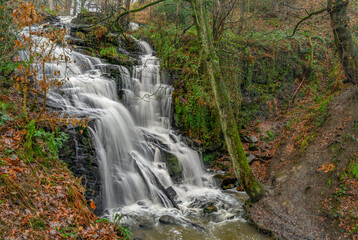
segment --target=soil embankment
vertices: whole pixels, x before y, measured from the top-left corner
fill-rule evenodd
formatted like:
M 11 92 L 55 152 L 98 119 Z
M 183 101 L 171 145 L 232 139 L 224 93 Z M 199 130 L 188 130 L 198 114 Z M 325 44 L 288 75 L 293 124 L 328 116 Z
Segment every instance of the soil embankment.
M 303 134 L 305 128 L 297 128 L 293 124 L 290 131 L 285 131 L 286 135 L 277 150 L 267 169 L 265 182 L 269 190 L 266 197 L 253 205 L 250 210 L 250 217 L 259 228 L 271 231 L 278 239 L 358 239 L 357 233 L 358 199 L 357 183 L 352 168 L 357 162 L 358 144 L 358 129 L 357 125 L 358 119 L 358 88 L 349 86 L 331 100 L 327 107 L 323 120 L 316 117 L 302 124 L 310 125 L 310 131 Z M 301 125 L 298 121 L 296 126 Z M 296 142 L 300 143 L 298 148 Z M 321 121 L 318 125 L 316 121 Z M 304 138 L 300 142 L 299 138 Z

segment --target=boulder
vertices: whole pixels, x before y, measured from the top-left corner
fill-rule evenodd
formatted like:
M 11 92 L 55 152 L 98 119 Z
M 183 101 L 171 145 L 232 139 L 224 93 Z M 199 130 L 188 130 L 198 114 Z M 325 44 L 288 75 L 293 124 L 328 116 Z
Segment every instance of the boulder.
M 258 139 L 253 135 L 252 134 L 249 138 L 249 142 L 252 143 L 257 143 L 258 141 Z
M 162 155 L 163 159 L 166 164 L 167 169 L 172 180 L 177 183 L 181 181 L 183 177 L 183 174 L 180 166 L 179 161 L 174 155 L 165 151 L 162 151 Z
M 43 22 L 48 22 L 52 24 L 58 23 L 60 22 L 60 18 L 59 17 L 54 15 L 46 14 L 43 18 Z
M 214 179 L 218 186 L 220 186 L 223 190 L 235 187 L 235 185 L 238 185 L 238 181 L 235 175 L 233 174 L 216 174 L 215 176 L 214 174 Z
M 88 24 L 90 25 L 98 23 L 100 20 L 104 18 L 104 16 L 102 13 L 96 12 L 88 12 L 84 13 L 79 13 L 76 18 L 75 18 L 70 22 L 73 24 Z
M 168 215 L 163 215 L 163 216 L 159 218 L 159 222 L 163 224 L 170 225 L 177 225 L 181 223 L 181 221 L 177 219 L 172 216 Z
M 97 207 L 93 212 L 98 215 L 104 210 L 102 205 L 103 201 L 101 197 L 102 182 L 101 180 L 98 160 L 97 159 L 95 150 L 90 137 L 90 134 L 87 128 L 81 133 L 79 128 L 65 129 L 64 127 L 63 131 L 67 133 L 69 137 L 69 139 L 63 143 L 63 145 L 59 152 L 59 157 L 62 161 L 66 163 L 69 169 L 73 172 L 75 176 L 81 179 L 81 184 L 86 187 L 85 196 L 87 200 L 92 199 Z
M 177 195 L 177 194 L 173 187 L 171 186 L 166 189 L 166 190 L 171 199 L 174 199 Z
M 255 158 L 256 160 L 256 156 L 254 154 L 249 154 L 247 157 L 247 161 L 249 165 Z
M 146 222 L 139 223 L 139 227 L 143 229 L 152 229 L 154 227 L 154 223 L 152 222 L 148 222 L 150 221 Z
M 208 205 L 210 206 L 206 206 L 203 210 L 203 213 L 206 214 L 210 214 L 218 211 L 217 207 L 213 205 Z

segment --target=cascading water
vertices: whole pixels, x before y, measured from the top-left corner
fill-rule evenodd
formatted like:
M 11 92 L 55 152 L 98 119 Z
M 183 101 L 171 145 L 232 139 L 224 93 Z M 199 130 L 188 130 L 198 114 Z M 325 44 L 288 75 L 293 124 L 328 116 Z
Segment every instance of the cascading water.
M 102 63 L 100 59 L 84 55 L 77 52 L 71 52 L 59 47 L 55 48 L 54 55 L 60 55 L 65 51 L 71 57 L 71 62 L 66 64 L 46 63 L 46 71 L 49 76 L 56 77 L 52 73 L 56 70 L 70 79 L 58 90 L 48 93 L 49 105 L 60 109 L 65 113 L 78 116 L 87 116 L 92 120 L 89 127 L 100 167 L 103 188 L 102 193 L 103 207 L 105 216 L 111 217 L 117 212 L 124 215 L 122 222 L 131 225 L 140 225 L 142 221 L 154 223 L 163 215 L 169 215 L 176 218 L 181 224 L 195 226 L 194 222 L 201 224 L 206 224 L 210 222 L 243 221 L 241 217 L 242 210 L 236 193 L 226 194 L 216 187 L 210 174 L 205 171 L 199 154 L 186 145 L 171 127 L 172 114 L 171 109 L 171 96 L 173 89 L 161 76 L 158 57 L 153 56 L 153 50 L 149 44 L 143 41 L 137 41 L 143 52 L 140 56 L 140 64 L 131 71 L 124 67 Z M 181 181 L 172 181 L 163 155 L 169 155 L 178 160 L 181 174 Z M 120 72 L 123 89 L 123 100 L 119 101 L 116 83 L 106 75 L 108 68 L 116 68 Z M 209 216 L 203 216 L 202 207 L 206 202 L 218 206 L 218 212 Z M 172 187 L 177 194 L 175 201 L 168 195 L 167 187 Z M 210 230 L 202 239 L 219 239 L 211 236 Z M 182 239 L 167 236 L 167 239 Z
M 172 87 L 161 82 L 159 62 L 157 58 L 151 55 L 153 51 L 148 43 L 141 41 L 137 43 L 142 47 L 144 53 L 141 57 L 141 64 L 134 68 L 132 78 L 129 70 L 122 66 L 116 66 L 121 73 L 124 91 L 124 105 L 118 101 L 116 84 L 104 75 L 107 65 L 102 63 L 100 59 L 83 55 L 76 52 L 68 53 L 71 57 L 71 64 L 46 64 L 46 73 L 51 76 L 54 71 L 60 71 L 65 78 L 65 72 L 69 80 L 56 92 L 52 92 L 49 97 L 52 104 L 57 103 L 57 107 L 61 107 L 63 112 L 75 115 L 89 115 L 93 120 L 93 124 L 89 127 L 99 160 L 104 189 L 103 190 L 104 200 L 103 205 L 105 209 L 111 209 L 116 207 L 129 205 L 141 200 L 149 200 L 156 204 L 162 204 L 166 207 L 173 207 L 172 202 L 163 189 L 173 185 L 172 181 L 161 157 L 160 151 L 165 151 L 175 156 L 178 160 L 182 173 L 182 182 L 200 187 L 213 185 L 209 175 L 205 172 L 198 153 L 186 146 L 170 128 Z M 57 48 L 53 54 L 58 55 L 63 54 L 63 49 Z

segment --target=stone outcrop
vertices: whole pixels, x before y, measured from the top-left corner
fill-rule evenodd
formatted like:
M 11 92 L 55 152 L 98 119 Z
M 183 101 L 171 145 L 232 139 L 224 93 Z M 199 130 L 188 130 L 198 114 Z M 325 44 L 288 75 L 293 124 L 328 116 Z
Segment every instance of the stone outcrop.
M 97 207 L 94 213 L 99 214 L 104 210 L 101 207 L 101 182 L 99 166 L 95 151 L 91 141 L 90 135 L 87 129 L 84 130 L 82 134 L 81 134 L 79 129 L 67 129 L 63 131 L 69 135 L 69 139 L 64 143 L 63 147 L 59 152 L 59 156 L 62 161 L 66 163 L 69 169 L 73 172 L 75 176 L 81 179 L 81 182 L 86 189 L 85 196 L 87 200 L 93 200 Z

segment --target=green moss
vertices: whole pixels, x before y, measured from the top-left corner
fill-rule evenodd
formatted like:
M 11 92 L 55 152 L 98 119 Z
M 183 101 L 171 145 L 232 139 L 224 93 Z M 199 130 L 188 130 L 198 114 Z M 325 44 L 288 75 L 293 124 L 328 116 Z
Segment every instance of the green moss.
M 171 177 L 175 179 L 180 179 L 182 176 L 182 172 L 178 159 L 173 155 L 169 153 L 165 152 L 163 152 L 163 157 L 166 164 L 166 166 Z
M 266 136 L 262 139 L 267 142 L 271 141 L 275 139 L 276 135 L 275 133 L 269 130 L 266 131 Z
M 85 40 L 86 38 L 86 34 L 82 32 L 77 32 L 75 33 L 75 37 L 76 37 L 80 39 Z
M 347 168 L 346 172 L 353 178 L 354 178 L 358 179 L 358 154 L 356 154 L 351 157 L 351 160 Z
M 220 153 L 219 152 L 215 152 L 205 153 L 204 151 L 203 156 L 203 160 L 205 164 L 210 165 L 212 163 L 220 157 Z
M 34 217 L 30 219 L 29 222 L 33 229 L 38 230 L 46 230 L 46 226 L 42 219 L 39 217 Z
M 217 44 L 222 51 L 217 51 L 223 71 L 224 78 L 229 89 L 230 99 L 238 126 L 244 125 L 256 117 L 258 113 L 263 114 L 267 117 L 274 109 L 270 109 L 266 102 L 270 101 L 273 105 L 278 101 L 275 96 L 280 95 L 280 104 L 289 104 L 290 85 L 304 73 L 305 60 L 301 55 L 301 50 L 295 40 L 291 41 L 283 40 L 285 33 L 278 31 L 273 34 L 256 36 L 253 32 L 253 42 L 247 48 L 247 39 L 226 30 L 224 38 Z M 154 46 L 161 61 L 161 65 L 169 71 L 169 78 L 173 80 L 175 89 L 173 96 L 175 111 L 175 119 L 177 126 L 186 132 L 192 137 L 200 140 L 203 144 L 204 148 L 222 141 L 218 114 L 204 69 L 202 68 L 201 49 L 196 36 L 190 30 L 182 36 L 182 30 L 173 24 L 164 25 L 159 22 L 149 24 L 141 28 L 135 37 L 147 37 Z M 246 50 L 239 52 L 236 50 L 242 47 Z M 282 42 L 278 45 L 276 40 L 280 38 Z M 261 41 L 254 41 L 257 37 Z M 249 101 L 241 101 L 245 98 Z

